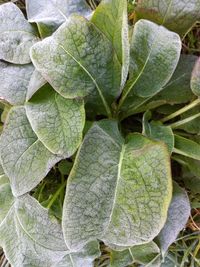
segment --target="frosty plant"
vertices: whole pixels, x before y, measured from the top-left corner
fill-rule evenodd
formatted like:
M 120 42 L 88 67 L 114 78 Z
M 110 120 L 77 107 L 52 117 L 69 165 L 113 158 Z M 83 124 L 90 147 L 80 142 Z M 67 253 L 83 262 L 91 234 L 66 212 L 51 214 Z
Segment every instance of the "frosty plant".
M 199 74 L 200 64 L 198 60 L 192 73 L 196 56 L 180 56 L 181 48 L 181 37 L 199 17 L 199 1 L 191 1 L 190 7 L 184 9 L 187 22 L 182 23 L 180 15 L 184 1 L 139 1 L 135 11 L 135 23 L 128 25 L 127 12 L 127 2 L 123 0 L 103 0 L 94 11 L 84 0 L 26 0 L 27 21 L 15 3 L 0 4 L 0 91 L 3 127 L 0 142 L 1 165 L 0 188 L 0 244 L 9 262 L 15 267 L 87 267 L 94 266 L 94 259 L 100 256 L 99 241 L 110 247 L 111 259 L 110 265 L 114 267 L 124 267 L 135 262 L 148 266 L 160 266 L 166 255 L 168 248 L 175 240 L 179 232 L 184 228 L 190 213 L 190 206 L 186 192 L 171 177 L 170 158 L 190 169 L 200 158 L 200 140 L 190 137 L 191 129 L 199 115 L 200 76 Z M 191 114 L 187 113 L 196 110 Z

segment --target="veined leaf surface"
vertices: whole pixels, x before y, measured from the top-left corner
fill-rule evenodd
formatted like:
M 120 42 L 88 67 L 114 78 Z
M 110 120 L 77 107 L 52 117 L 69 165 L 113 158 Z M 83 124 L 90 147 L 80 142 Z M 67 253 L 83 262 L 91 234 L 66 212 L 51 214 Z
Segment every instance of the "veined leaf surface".
M 92 127 L 87 134 L 79 151 L 68 181 L 63 214 L 63 229 L 66 242 L 70 249 L 79 249 L 90 240 L 100 239 L 107 243 L 119 246 L 132 246 L 138 244 L 142 244 L 152 240 L 159 232 L 165 223 L 167 212 L 171 197 L 171 179 L 169 157 L 168 151 L 164 144 L 152 141 L 139 134 L 132 134 L 125 140 L 121 137 L 115 121 L 103 120 Z
M 5 172 L 8 176 L 10 180 L 11 184 L 12 191 L 15 196 L 18 196 L 26 193 L 33 189 L 46 175 L 49 171 L 62 157 L 52 154 L 42 143 L 37 137 L 35 133 L 34 133 L 26 116 L 25 107 L 15 107 L 10 110 L 0 141 L 0 148 L 1 160 L 3 168 Z
M 25 64 L 31 62 L 29 54 L 30 47 L 38 40 L 37 34 L 33 26 L 29 24 L 27 20 L 25 19 L 23 14 L 20 10 L 15 4 L 11 3 L 7 3 L 0 6 L 0 59 L 13 63 L 18 64 Z
M 94 26 L 94 24 L 79 16 L 73 16 L 68 21 L 61 25 L 57 31 L 50 37 L 46 38 L 32 47 L 31 52 L 31 58 L 36 68 L 58 93 L 67 98 L 83 97 L 95 92 L 101 100 L 108 114 L 110 113 L 109 106 L 120 93 L 120 87 L 121 79 L 120 75 L 121 71 L 121 65 L 114 50 L 113 46 L 110 40 Z
M 48 85 L 43 88 L 27 103 L 25 107 L 27 116 L 34 131 L 40 140 L 52 153 L 60 155 L 64 157 L 70 157 L 76 150 L 80 144 L 82 139 L 82 133 L 84 126 L 85 120 L 84 101 L 80 99 L 68 99 L 64 98 L 56 92 Z
M 159 92 L 170 79 L 177 65 L 179 59 L 181 48 L 181 41 L 179 36 L 175 33 L 168 30 L 162 26 L 157 25 L 149 21 L 145 20 L 140 20 L 135 24 L 130 46 L 130 77 L 124 89 L 121 100 L 120 106 L 124 105 L 126 109 L 131 103 L 134 99 L 135 95 L 145 98 L 154 96 L 155 94 Z

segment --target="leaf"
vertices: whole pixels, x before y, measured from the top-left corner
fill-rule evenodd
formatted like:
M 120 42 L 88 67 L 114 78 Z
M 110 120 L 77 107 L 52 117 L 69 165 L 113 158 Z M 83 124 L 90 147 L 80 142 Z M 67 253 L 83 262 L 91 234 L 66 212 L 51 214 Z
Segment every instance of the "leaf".
M 120 62 L 122 66 L 121 81 L 121 88 L 123 88 L 127 78 L 129 66 L 129 44 L 128 29 L 127 6 L 127 0 L 103 0 L 99 4 L 94 13 L 91 20 L 108 38 L 112 42 L 117 55 Z
M 129 108 L 130 108 L 135 95 L 143 98 L 152 97 L 162 89 L 167 83 L 170 79 L 177 65 L 179 59 L 181 48 L 181 40 L 177 34 L 169 31 L 163 27 L 146 20 L 140 20 L 135 24 L 130 46 L 130 78 L 127 83 L 123 92 L 120 106 L 125 105 L 127 110 L 127 104 Z
M 186 191 L 179 186 L 174 181 L 173 186 L 173 195 L 171 203 L 168 211 L 168 215 L 167 220 L 164 227 L 159 234 L 157 238 L 158 242 L 163 254 L 167 251 L 168 247 L 175 241 L 179 233 L 185 226 L 189 217 L 190 213 L 190 204 Z
M 33 72 L 31 77 L 29 83 L 27 90 L 26 99 L 27 101 L 30 100 L 33 95 L 42 87 L 46 84 L 46 81 L 42 76 L 37 70 L 33 70 L 35 71 Z
M 181 125 L 176 128 L 178 129 L 182 129 L 187 132 L 190 133 L 194 134 L 199 135 L 200 131 L 200 118 L 198 117 Z M 182 114 L 181 115 L 181 119 L 184 119 L 189 118 L 189 117 L 200 113 L 200 107 L 199 105 L 187 111 Z
M 0 59 L 13 63 L 18 64 L 25 64 L 31 62 L 29 52 L 31 46 L 38 41 L 37 33 L 33 27 L 25 19 L 23 14 L 20 10 L 15 4 L 11 3 L 7 3 L 0 6 Z
M 51 37 L 47 38 L 33 46 L 31 50 L 31 58 L 36 68 L 58 93 L 67 98 L 83 97 L 91 93 L 96 94 L 101 100 L 108 113 L 110 113 L 108 105 L 119 95 L 121 66 L 114 51 L 112 44 L 105 35 L 100 32 L 92 23 L 83 18 L 78 16 L 72 17 L 59 28 Z
M 84 127 L 85 119 L 84 103 L 83 100 L 73 99 L 68 99 L 64 98 L 53 90 L 48 84 L 47 86 L 38 92 L 25 106 L 27 116 L 31 126 L 41 142 L 48 148 L 48 150 L 55 154 L 60 155 L 63 157 L 70 157 L 76 150 L 80 144 L 82 139 L 82 132 Z
M 164 100 L 168 103 L 173 104 L 185 103 L 189 102 L 192 98 L 193 94 L 190 88 L 190 81 L 193 68 L 197 57 L 192 55 L 181 55 L 179 62 L 175 71 L 171 79 L 170 80 L 167 84 L 153 99 L 158 100 Z
M 70 15 L 74 13 L 79 14 L 86 17 L 89 17 L 92 11 L 91 10 L 89 6 L 85 0 L 30 0 L 26 0 L 26 6 L 27 14 L 29 22 L 34 22 L 38 25 L 40 32 L 44 36 L 51 35 L 61 24 L 65 22 Z
M 163 25 L 171 30 L 183 35 L 187 32 L 200 17 L 200 2 L 197 0 L 184 1 L 174 0 L 138 0 L 138 4 L 136 9 L 137 19 L 141 19 L 141 18 L 150 20 Z
M 2 62 L 0 60 L 0 85 L 1 83 L 0 92 L 0 99 L 5 100 L 11 104 L 12 105 L 19 105 L 24 103 L 26 99 L 27 88 L 28 88 L 30 80 L 34 70 L 34 68 L 32 64 L 22 65 L 16 65 L 8 63 Z
M 0 141 L 0 148 L 1 160 L 3 168 L 6 174 L 9 178 L 11 182 L 11 186 L 14 196 L 22 195 L 32 190 L 46 175 L 49 171 L 56 163 L 62 159 L 56 155 L 52 154 L 38 139 L 31 127 L 26 116 L 24 107 L 15 107 L 10 110 Z
M 186 138 L 182 137 L 178 135 L 174 135 L 175 139 L 175 147 L 174 152 L 197 160 L 200 160 L 200 145 L 197 143 L 193 141 Z
M 174 136 L 172 130 L 170 126 L 165 126 L 158 122 L 154 121 L 148 122 L 148 120 L 151 119 L 147 117 L 149 116 L 148 112 L 145 112 L 143 118 L 143 134 L 152 139 L 155 140 L 164 142 L 167 146 L 170 154 L 171 154 L 174 147 Z
M 58 264 L 53 267 L 92 267 L 94 266 L 93 262 L 95 258 L 99 257 L 100 255 L 99 245 L 97 241 L 93 241 L 89 243 L 79 252 L 72 253 L 74 252 L 72 252 L 64 257 L 61 262 L 57 263 Z
M 135 263 L 145 264 L 145 266 L 153 260 L 155 259 L 155 257 L 159 255 L 160 251 L 157 245 L 152 241 L 146 244 L 135 246 L 132 247 L 123 251 L 112 251 L 111 254 L 111 267 L 125 267 L 130 264 Z
M 197 59 L 199 60 L 197 60 L 192 73 L 191 82 L 191 89 L 195 95 L 200 96 L 200 58 Z
M 76 250 L 79 249 L 90 240 L 100 239 L 107 243 L 125 247 L 145 243 L 150 241 L 157 235 L 164 224 L 171 195 L 171 178 L 168 152 L 165 146 L 161 143 L 152 141 L 139 134 L 132 134 L 124 141 L 120 134 L 115 121 L 104 120 L 95 124 L 88 132 L 78 153 L 68 181 L 66 194 L 63 211 L 63 229 L 66 242 L 70 249 Z

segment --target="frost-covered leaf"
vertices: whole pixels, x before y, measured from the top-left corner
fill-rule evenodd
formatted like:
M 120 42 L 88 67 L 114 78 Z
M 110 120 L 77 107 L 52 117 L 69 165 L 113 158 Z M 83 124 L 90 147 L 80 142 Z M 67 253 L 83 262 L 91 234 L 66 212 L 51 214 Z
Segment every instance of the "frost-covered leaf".
M 125 82 L 127 77 L 129 65 L 129 44 L 128 29 L 127 6 L 127 0 L 102 0 L 98 7 L 96 9 L 93 15 L 91 20 L 112 42 L 116 52 L 119 60 L 122 66 L 121 83 L 121 88 L 123 88 Z
M 8 176 L 11 182 L 11 186 L 13 194 L 17 196 L 21 195 L 33 189 L 46 175 L 49 171 L 61 158 L 56 155 L 52 154 L 42 143 L 37 137 L 33 131 L 27 118 L 24 107 L 15 107 L 10 110 L 0 141 L 0 148 L 1 160 L 3 168 L 5 172 Z
M 131 246 L 151 241 L 159 232 L 163 226 L 166 219 L 168 206 L 171 199 L 171 178 L 169 160 L 169 155 L 166 147 L 162 143 L 152 141 L 145 137 L 139 134 L 132 134 L 125 140 L 121 137 L 115 121 L 104 120 L 95 124 L 88 132 L 79 151 L 69 178 L 67 188 L 63 211 L 63 229 L 66 242 L 70 249 L 79 249 L 90 240 L 100 239 L 107 243 L 119 246 Z
M 190 204 L 186 191 L 179 186 L 174 181 L 173 186 L 173 194 L 171 203 L 168 211 L 168 215 L 167 220 L 164 227 L 159 234 L 157 238 L 160 247 L 163 253 L 165 253 L 170 245 L 175 241 L 179 233 L 185 226 L 189 217 L 190 213 Z
M 60 27 L 52 36 L 47 38 L 33 46 L 31 50 L 31 54 L 32 60 L 37 70 L 42 73 L 43 77 L 49 82 L 58 93 L 67 98 L 83 97 L 91 93 L 96 94 L 101 100 L 107 112 L 109 108 L 107 102 L 111 103 L 119 93 L 120 83 L 120 78 L 121 66 L 118 60 L 112 44 L 108 38 L 103 34 L 90 22 L 83 18 L 78 16 L 74 16 Z
M 34 71 L 34 67 L 32 64 L 20 65 L 16 65 L 8 63 L 2 62 L 0 60 L 0 85 L 1 83 L 0 90 L 0 99 L 4 100 L 8 102 L 12 105 L 19 105 L 24 103 L 26 99 L 27 89 L 28 89 L 30 80 L 32 75 Z
M 26 99 L 27 101 L 42 87 L 47 83 L 46 81 L 40 73 L 35 69 L 31 76 L 27 90 Z
M 196 63 L 193 70 L 191 80 L 191 88 L 194 94 L 198 96 L 200 96 L 200 57 L 196 62 Z
M 175 147 L 174 152 L 197 160 L 200 160 L 200 145 L 192 140 L 188 139 L 178 135 L 174 135 L 175 139 Z
M 61 261 L 54 266 L 52 267 L 93 267 L 94 265 L 94 263 L 93 263 L 96 258 L 100 256 L 100 254 L 99 245 L 97 241 L 91 241 L 79 252 L 72 252 L 64 257 Z
M 33 96 L 31 100 L 27 103 L 25 107 L 28 119 L 34 131 L 40 140 L 52 153 L 60 155 L 64 157 L 70 157 L 76 150 L 80 144 L 82 139 L 82 132 L 84 127 L 85 119 L 84 102 L 80 99 L 68 99 L 64 98 L 56 92 L 48 85 L 46 87 L 41 89 L 38 93 Z
M 33 26 L 32 27 L 24 17 L 23 13 L 20 10 L 15 4 L 11 3 L 7 3 L 0 6 L 0 59 L 13 63 L 20 64 L 25 64 L 31 62 L 29 54 L 30 47 L 38 40 L 37 34 Z
M 196 21 L 200 19 L 200 4 L 199 0 L 161 0 L 138 0 L 138 4 L 136 9 L 137 19 L 141 19 L 142 18 L 154 21 L 156 23 L 161 24 L 173 31 L 174 31 L 182 35 L 186 33 L 193 25 Z
M 149 122 L 150 116 L 148 112 L 146 112 L 143 117 L 143 134 L 144 134 L 148 137 L 154 140 L 156 140 L 164 142 L 168 147 L 169 153 L 171 154 L 174 147 L 174 135 L 172 130 L 170 126 L 166 126 L 161 123 L 154 121 Z
M 156 244 L 152 241 L 146 244 L 135 246 L 132 247 L 123 251 L 112 251 L 111 254 L 111 267 L 125 267 L 133 263 L 147 264 L 154 260 L 159 254 L 160 252 L 160 250 Z
M 160 92 L 151 100 L 165 100 L 167 104 L 168 103 L 173 104 L 185 103 L 191 100 L 193 96 L 193 94 L 190 87 L 190 81 L 193 68 L 197 57 L 193 55 L 181 55 L 179 62 L 175 71 L 172 77 L 168 83 L 164 87 L 161 92 Z
M 37 23 L 39 28 L 40 32 L 43 35 L 51 35 L 51 33 L 57 29 L 61 24 L 65 22 L 70 15 L 75 13 L 83 16 L 88 17 L 91 15 L 91 10 L 89 6 L 85 0 L 26 0 L 26 6 L 27 14 L 29 22 L 33 22 Z
M 179 59 L 181 48 L 181 41 L 179 36 L 175 33 L 169 31 L 163 27 L 146 20 L 140 20 L 135 24 L 130 46 L 130 77 L 124 89 L 120 105 L 124 104 L 126 109 L 131 107 L 134 99 L 136 95 L 143 98 L 150 97 L 154 96 L 157 93 L 165 86 L 170 79 L 177 65 Z

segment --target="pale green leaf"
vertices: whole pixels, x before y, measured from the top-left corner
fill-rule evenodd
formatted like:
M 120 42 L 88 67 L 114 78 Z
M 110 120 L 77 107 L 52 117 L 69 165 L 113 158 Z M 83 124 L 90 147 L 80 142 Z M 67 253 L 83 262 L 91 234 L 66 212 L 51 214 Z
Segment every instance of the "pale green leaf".
M 168 215 L 167 220 L 164 227 L 159 234 L 157 238 L 160 247 L 163 253 L 165 253 L 170 245 L 175 241 L 179 233 L 185 226 L 189 217 L 190 213 L 190 204 L 186 191 L 179 186 L 174 181 L 173 186 L 173 194 L 171 203 L 168 211 Z
M 37 34 L 34 28 L 25 19 L 23 14 L 20 10 L 15 4 L 11 3 L 7 3 L 0 6 L 0 59 L 13 63 L 20 64 L 25 64 L 31 62 L 29 54 L 30 47 L 38 40 Z
M 32 99 L 27 103 L 25 107 L 27 116 L 34 131 L 38 137 L 41 142 L 53 153 L 65 157 L 70 157 L 76 150 L 80 144 L 82 139 L 82 132 L 84 127 L 85 119 L 84 102 L 80 99 L 68 99 L 64 98 L 53 90 L 48 84 L 47 86 L 34 95 Z
M 191 80 L 191 89 L 195 95 L 200 96 L 200 57 L 196 62 L 196 63 L 193 70 Z
M 33 71 L 35 72 L 33 72 L 31 77 L 29 83 L 27 90 L 26 99 L 27 101 L 31 99 L 31 98 L 40 88 L 46 84 L 46 81 L 40 73 L 36 70 Z
M 124 89 L 120 105 L 121 107 L 124 103 L 126 109 L 131 107 L 134 99 L 136 95 L 143 98 L 152 97 L 162 89 L 167 83 L 170 79 L 177 65 L 179 59 L 181 48 L 181 41 L 179 36 L 175 33 L 169 31 L 163 27 L 146 20 L 140 20 L 135 24 L 130 46 L 130 77 Z
M 42 143 L 37 137 L 33 131 L 27 118 L 24 107 L 15 107 L 10 110 L 0 141 L 0 148 L 1 160 L 3 168 L 5 172 L 8 176 L 11 182 L 11 186 L 13 194 L 17 196 L 21 195 L 33 189 L 46 175 L 49 171 L 61 158 L 56 155 L 52 154 Z
M 128 29 L 127 6 L 127 0 L 102 0 L 98 7 L 96 9 L 93 15 L 91 20 L 112 42 L 119 60 L 122 66 L 121 81 L 121 88 L 123 88 L 125 82 L 128 74 L 129 62 L 129 44 Z
M 174 152 L 197 160 L 200 160 L 200 145 L 197 143 L 189 139 L 182 137 L 178 135 L 174 135 L 175 139 L 175 147 Z
M 97 241 L 91 241 L 79 252 L 72 252 L 64 257 L 61 261 L 54 266 L 52 267 L 93 267 L 94 265 L 94 261 L 98 256 L 99 258 L 100 254 L 99 245 Z
M 39 30 L 42 35 L 51 35 L 51 33 L 57 29 L 61 24 L 65 22 L 70 15 L 75 13 L 83 16 L 88 17 L 90 16 L 92 11 L 91 10 L 89 6 L 85 0 L 26 0 L 26 6 L 27 14 L 29 22 L 34 22 L 38 24 Z
M 159 255 L 160 251 L 160 250 L 156 244 L 152 241 L 146 244 L 135 246 L 132 247 L 123 251 L 112 251 L 111 256 L 111 267 L 125 267 L 128 265 L 133 263 L 148 264 L 151 262 Z
M 0 62 L 0 85 L 1 83 L 0 90 L 0 99 L 4 100 L 8 102 L 12 105 L 19 105 L 24 103 L 26 99 L 27 89 L 28 89 L 30 80 L 32 75 L 34 71 L 34 68 L 32 64 L 20 65 L 16 65 L 8 63 L 2 62 Z
M 146 112 L 143 117 L 143 134 L 144 134 L 148 137 L 154 140 L 156 140 L 164 142 L 167 146 L 170 154 L 171 154 L 174 147 L 174 135 L 172 130 L 170 126 L 166 126 L 161 124 L 161 123 L 154 121 L 149 122 L 149 119 L 151 119 L 147 117 L 150 115 Z
M 171 198 L 171 179 L 169 159 L 169 155 L 166 147 L 162 143 L 152 141 L 145 137 L 139 134 L 132 134 L 125 140 L 121 137 L 115 121 L 104 120 L 95 124 L 88 132 L 78 153 L 70 176 L 68 182 L 63 211 L 63 229 L 67 245 L 72 249 L 79 249 L 90 240 L 100 239 L 107 243 L 119 246 L 132 246 L 138 244 L 142 244 L 152 240 L 159 232 L 163 226 L 166 219 L 168 206 Z
M 52 36 L 47 38 L 33 46 L 31 50 L 31 58 L 36 68 L 58 93 L 67 98 L 83 97 L 91 93 L 96 94 L 101 101 L 108 113 L 110 112 L 108 105 L 119 95 L 120 81 L 121 65 L 117 58 L 117 56 L 109 39 L 95 27 L 92 23 L 81 17 L 77 16 L 73 16 L 58 29 Z
M 136 10 L 136 15 L 137 19 L 143 18 L 146 19 L 151 20 L 159 24 L 161 24 L 173 31 L 177 32 L 182 35 L 186 33 L 193 25 L 196 21 L 200 19 L 200 4 L 199 0 L 170 0 L 139 0 Z
M 181 55 L 179 62 L 175 71 L 172 77 L 168 83 L 164 87 L 161 92 L 160 92 L 152 99 L 157 100 L 165 100 L 167 104 L 168 103 L 173 104 L 185 103 L 191 100 L 193 96 L 193 94 L 190 88 L 190 81 L 193 68 L 197 57 L 193 55 Z

